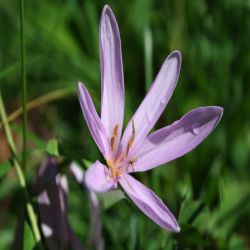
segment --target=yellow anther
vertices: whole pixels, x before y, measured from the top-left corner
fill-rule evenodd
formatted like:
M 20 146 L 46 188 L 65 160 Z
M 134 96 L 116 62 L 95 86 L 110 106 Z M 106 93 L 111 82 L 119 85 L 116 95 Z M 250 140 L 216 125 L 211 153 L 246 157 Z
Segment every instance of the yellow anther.
M 115 142 L 116 138 L 114 137 L 112 137 L 110 141 L 111 149 L 112 152 L 114 152 L 115 148 Z
M 131 136 L 131 137 L 128 143 L 126 153 L 126 157 L 127 157 L 130 149 L 132 148 L 134 140 L 134 136 Z
M 109 159 L 106 159 L 107 166 L 112 169 L 113 167 L 113 161 Z
M 132 135 L 136 136 L 135 135 L 135 129 L 134 120 L 132 118 Z
M 119 125 L 117 124 L 116 124 L 113 131 L 113 134 L 110 141 L 111 151 L 114 152 L 115 148 L 115 143 L 117 138 Z
M 116 138 L 117 137 L 119 125 L 117 123 L 114 128 L 113 134 Z
M 129 140 L 127 147 L 126 154 L 126 158 L 128 155 L 129 151 L 132 147 L 134 142 L 135 134 L 135 128 L 134 121 L 132 118 L 132 134 Z
M 115 165 L 113 161 L 114 160 L 106 159 L 107 166 L 109 167 L 112 173 L 112 177 L 115 178 L 116 178 L 120 175 L 120 171 Z
M 120 174 L 120 170 L 117 168 L 113 168 L 112 171 L 113 178 L 116 179 Z

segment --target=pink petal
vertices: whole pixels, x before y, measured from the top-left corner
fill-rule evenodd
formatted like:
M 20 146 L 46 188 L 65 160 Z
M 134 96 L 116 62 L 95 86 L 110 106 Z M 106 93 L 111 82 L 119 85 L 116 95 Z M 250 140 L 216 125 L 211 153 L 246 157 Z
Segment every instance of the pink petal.
M 98 161 L 97 161 L 90 167 L 89 167 L 85 174 L 85 185 L 91 190 L 95 192 L 104 192 L 108 191 L 117 187 L 117 182 L 113 180 L 113 179 L 109 177 L 109 171 L 107 167 Z
M 221 107 L 212 106 L 208 107 L 204 107 L 198 108 L 187 113 L 179 120 L 175 122 L 171 125 L 154 132 L 144 139 L 141 145 L 136 152 L 137 161 L 134 165 L 135 172 L 140 171 L 145 171 L 170 161 L 175 159 L 187 153 L 192 150 L 196 147 L 211 133 L 218 123 L 223 113 L 223 109 Z M 128 170 L 133 171 L 132 168 Z
M 175 232 L 179 232 L 180 230 L 179 226 L 173 214 L 169 210 L 159 197 L 157 197 L 155 193 L 151 190 L 138 181 L 130 175 L 125 174 L 120 178 L 119 182 L 128 195 L 139 208 L 139 209 L 155 222 L 165 229 L 171 231 Z
M 121 44 L 119 30 L 115 17 L 110 7 L 106 5 L 103 9 L 102 14 L 100 25 L 99 44 L 100 50 L 102 89 L 101 119 L 105 127 L 108 137 L 112 138 L 115 126 L 119 124 L 118 133 L 118 138 L 116 141 L 116 146 L 119 142 L 123 124 L 124 106 L 124 83 L 123 70 L 121 48 Z
M 95 142 L 104 156 L 105 157 L 109 156 L 109 145 L 108 138 L 106 134 L 105 129 L 97 113 L 91 98 L 86 88 L 83 84 L 79 82 L 78 85 L 78 96 L 83 114 L 86 122 L 93 138 Z
M 135 128 L 135 132 L 134 146 L 141 142 L 149 132 L 155 124 L 159 117 L 162 113 L 171 97 L 176 85 L 178 79 L 181 63 L 181 55 L 179 51 L 173 51 L 167 58 L 163 64 L 156 78 L 149 91 L 134 115 L 128 124 L 125 131 L 122 140 L 122 144 L 124 148 L 127 145 L 132 133 L 132 119 L 134 122 Z

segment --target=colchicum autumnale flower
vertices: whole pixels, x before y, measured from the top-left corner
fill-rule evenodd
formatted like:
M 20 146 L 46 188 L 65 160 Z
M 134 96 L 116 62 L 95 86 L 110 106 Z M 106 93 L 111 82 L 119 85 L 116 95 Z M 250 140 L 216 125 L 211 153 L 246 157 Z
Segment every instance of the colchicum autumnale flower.
M 46 249 L 58 249 L 65 250 L 69 247 L 73 250 L 83 250 L 85 249 L 81 244 L 73 230 L 69 222 L 68 217 L 68 183 L 66 175 L 58 174 L 58 169 L 59 167 L 55 159 L 50 157 L 47 158 L 39 169 L 38 176 L 35 185 L 35 189 L 38 196 L 38 203 L 39 219 L 42 233 L 47 247 Z
M 87 171 L 85 177 L 85 182 L 89 188 L 96 192 L 103 192 L 117 188 L 118 182 L 124 190 L 140 210 L 163 228 L 175 232 L 179 232 L 180 228 L 174 216 L 162 201 L 155 193 L 131 176 L 130 173 L 148 170 L 173 160 L 189 152 L 201 143 L 214 129 L 222 116 L 223 108 L 215 106 L 201 107 L 188 112 L 179 120 L 170 125 L 149 134 L 150 131 L 157 121 L 169 101 L 176 86 L 181 66 L 181 55 L 179 51 L 172 52 L 164 62 L 149 91 L 128 124 L 122 136 L 124 109 L 124 83 L 120 36 L 118 26 L 114 15 L 109 6 L 105 6 L 102 13 L 100 24 L 99 38 L 101 73 L 101 118 L 97 113 L 91 98 L 86 88 L 82 83 L 78 83 L 78 95 L 84 117 L 94 140 L 106 160 L 106 166 L 97 160 Z

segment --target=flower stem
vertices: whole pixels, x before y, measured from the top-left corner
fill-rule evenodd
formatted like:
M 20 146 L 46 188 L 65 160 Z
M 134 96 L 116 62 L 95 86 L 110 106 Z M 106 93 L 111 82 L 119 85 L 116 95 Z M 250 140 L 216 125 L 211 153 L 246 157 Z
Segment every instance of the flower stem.
M 41 248 L 41 236 L 38 225 L 36 217 L 35 212 L 30 201 L 29 195 L 27 189 L 26 181 L 21 167 L 18 161 L 17 157 L 17 153 L 16 149 L 11 132 L 8 122 L 6 122 L 6 118 L 7 119 L 5 110 L 2 98 L 1 91 L 0 94 L 0 113 L 1 119 L 3 123 L 7 141 L 13 156 L 12 161 L 13 164 L 16 170 L 17 175 L 21 188 L 23 189 L 26 201 L 26 208 L 27 212 L 31 225 L 32 230 L 34 235 L 34 237 L 39 247 L 40 246 Z
M 22 164 L 24 170 L 26 168 L 27 154 L 27 111 L 26 107 L 27 93 L 27 86 L 26 75 L 25 56 L 25 45 L 24 26 L 24 1 L 20 0 L 20 33 L 21 53 L 21 68 L 22 88 L 22 105 L 23 111 L 22 115 L 23 123 L 23 153 Z
M 75 88 L 69 87 L 71 88 L 63 89 L 58 89 L 43 95 L 27 103 L 26 108 L 27 112 L 42 105 L 46 104 L 52 101 L 60 99 L 72 94 L 75 94 Z M 11 122 L 13 121 L 23 113 L 23 108 L 22 106 L 18 108 L 12 113 L 8 116 L 6 122 Z M 0 123 L 0 129 L 3 124 L 3 122 Z

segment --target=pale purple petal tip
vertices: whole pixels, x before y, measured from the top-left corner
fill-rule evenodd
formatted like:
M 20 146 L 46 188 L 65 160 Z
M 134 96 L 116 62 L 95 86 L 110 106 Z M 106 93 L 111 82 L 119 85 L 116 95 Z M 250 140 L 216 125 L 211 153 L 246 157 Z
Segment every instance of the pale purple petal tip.
M 222 116 L 223 112 L 223 108 L 215 106 L 204 107 L 198 108 L 187 113 L 179 120 L 175 122 L 171 125 L 163 128 L 154 132 L 144 139 L 143 143 L 138 149 L 136 153 L 137 160 L 134 169 L 135 172 L 140 171 L 145 171 L 163 164 L 173 160 L 189 152 L 199 145 L 214 129 L 217 125 Z
M 180 71 L 181 63 L 181 53 L 178 51 L 173 51 L 167 58 L 164 62 L 152 85 L 147 94 L 140 105 L 132 118 L 128 124 L 124 132 L 122 139 L 122 146 L 125 148 L 128 143 L 130 137 L 132 133 L 132 120 L 134 123 L 135 130 L 134 149 L 137 145 L 139 148 L 143 140 L 148 134 L 157 121 L 164 110 L 170 99 L 173 93 L 177 83 Z
M 101 73 L 102 98 L 101 107 L 101 119 L 105 127 L 108 137 L 111 138 L 113 134 L 114 129 L 118 124 L 118 128 L 116 144 L 118 144 L 122 130 L 124 110 L 124 101 L 125 97 L 124 92 L 124 84 L 123 67 L 122 60 L 121 43 L 118 25 L 115 18 L 114 14 L 109 6 L 105 5 L 103 9 L 100 23 L 99 36 L 100 57 Z
M 110 178 L 109 175 L 109 171 L 107 167 L 98 161 L 96 161 L 92 166 L 88 168 L 88 169 L 85 173 L 85 179 L 84 177 L 85 184 L 89 189 L 95 192 L 104 192 L 117 188 L 117 182 L 112 179 L 114 178 Z
M 132 200 L 138 207 L 139 209 L 155 222 L 163 228 L 169 231 L 178 233 L 181 230 L 174 216 L 162 201 L 154 192 L 145 186 L 130 175 L 125 174 L 120 178 L 119 182 L 128 195 Z

